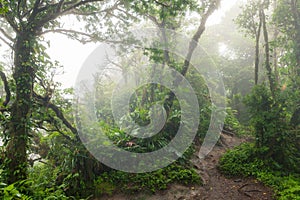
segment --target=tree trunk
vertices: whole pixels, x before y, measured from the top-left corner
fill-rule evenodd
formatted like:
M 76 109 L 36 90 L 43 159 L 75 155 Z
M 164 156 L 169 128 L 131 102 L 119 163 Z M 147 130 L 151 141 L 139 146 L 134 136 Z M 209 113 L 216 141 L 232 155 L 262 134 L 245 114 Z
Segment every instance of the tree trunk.
M 31 59 L 33 50 L 34 34 L 27 30 L 25 30 L 18 34 L 16 39 L 14 57 L 14 61 L 13 78 L 15 82 L 16 86 L 16 98 L 12 106 L 11 115 L 11 120 L 9 123 L 9 136 L 10 136 L 8 144 L 6 148 L 7 160 L 7 168 L 8 170 L 7 175 L 8 183 L 12 183 L 17 181 L 22 180 L 27 178 L 27 150 L 29 137 L 30 125 L 30 119 L 32 102 L 32 98 L 33 84 L 35 74 Z
M 279 78 L 278 61 L 278 50 L 275 45 L 273 52 L 273 60 L 274 70 L 276 85 L 279 85 Z M 278 40 L 279 30 L 277 26 L 274 26 L 274 31 L 273 40 L 276 41 Z M 276 10 L 277 8 L 277 1 L 275 0 L 273 2 L 273 10 Z
M 299 23 L 300 17 L 300 13 L 298 9 L 298 7 L 297 0 L 291 0 L 291 9 L 294 20 L 293 19 L 295 31 L 295 48 L 296 64 L 296 72 L 297 76 L 300 76 L 300 21 Z
M 269 44 L 268 33 L 266 23 L 266 19 L 265 14 L 263 9 L 261 9 L 260 13 L 262 21 L 263 32 L 265 44 L 265 55 L 266 59 L 265 61 L 265 65 L 267 72 L 267 74 L 269 82 L 271 92 L 274 99 L 275 99 L 275 94 L 276 86 L 273 74 L 272 75 L 272 70 L 270 62 L 270 51 Z
M 258 83 L 258 79 L 259 73 L 258 75 L 259 69 L 259 43 L 261 31 L 262 24 L 262 20 L 260 16 L 258 29 L 256 35 L 255 55 L 255 85 L 259 84 Z
M 298 8 L 298 4 L 297 0 L 291 0 L 291 10 L 293 18 L 295 34 L 294 39 L 295 44 L 294 51 L 296 59 L 295 68 L 295 75 L 296 75 L 294 84 L 294 88 L 295 90 L 299 90 L 300 80 L 300 36 L 300 21 L 299 23 L 300 17 L 300 13 Z M 299 97 L 298 100 L 296 102 L 297 107 L 293 113 L 292 116 L 291 121 L 291 125 L 296 127 L 297 126 L 300 124 L 300 104 Z
M 191 42 L 190 40 L 188 51 L 184 61 L 183 66 L 181 72 L 180 72 L 183 77 L 185 77 L 187 73 L 190 66 L 190 61 L 195 50 L 198 42 L 204 32 L 206 28 L 206 23 L 208 19 L 218 8 L 220 4 L 221 0 L 217 0 L 213 2 L 212 2 L 210 6 L 208 8 L 206 12 L 202 17 L 199 25 L 196 32 L 193 36 Z M 165 101 L 164 106 L 166 110 L 167 116 L 169 116 L 173 102 L 175 99 L 175 94 L 172 92 L 170 92 L 167 99 Z M 174 80 L 174 86 L 177 87 L 179 83 L 180 83 L 182 78 L 181 78 Z

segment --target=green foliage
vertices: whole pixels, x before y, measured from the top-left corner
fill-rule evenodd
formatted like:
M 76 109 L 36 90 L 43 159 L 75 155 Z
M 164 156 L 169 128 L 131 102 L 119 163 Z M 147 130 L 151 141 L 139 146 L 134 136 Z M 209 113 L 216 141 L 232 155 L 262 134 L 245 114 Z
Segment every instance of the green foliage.
M 0 5 L 1 5 L 0 9 L 0 13 L 1 15 L 6 13 L 7 11 L 8 13 L 9 7 L 8 9 L 7 1 L 5 0 L 0 0 Z
M 159 1 L 161 2 L 155 1 L 154 3 L 150 3 L 148 0 L 144 0 L 140 1 L 130 0 L 131 7 L 135 10 L 134 11 L 144 16 L 149 15 L 157 17 L 158 22 L 164 21 L 166 28 L 173 28 L 177 27 L 180 22 L 181 18 L 186 15 L 187 11 L 191 10 L 200 12 L 203 8 L 200 8 L 198 3 L 194 0 L 185 0 L 163 1 Z M 207 5 L 203 5 L 204 8 Z
M 230 150 L 225 154 L 221 157 L 218 168 L 226 175 L 231 176 L 246 176 L 253 175 L 252 172 L 261 169 L 265 166 L 263 162 L 264 161 L 259 160 L 255 158 L 255 153 L 253 152 L 254 146 L 254 144 L 246 143 L 239 146 L 237 147 L 232 150 Z
M 268 1 L 266 1 L 260 2 L 262 1 L 249 0 L 246 5 L 243 6 L 243 10 L 239 15 L 236 20 L 236 22 L 240 28 L 242 28 L 246 35 L 248 35 L 253 38 L 254 38 L 257 36 L 259 20 L 260 20 L 259 11 L 260 9 L 264 9 L 268 7 Z
M 0 183 L 0 196 L 5 200 L 60 200 L 81 199 L 78 197 L 68 196 L 65 192 L 68 186 L 67 180 L 71 179 L 75 176 L 71 173 L 64 181 L 62 185 L 57 185 L 57 179 L 59 175 L 58 168 L 52 169 L 54 168 L 48 165 L 40 164 L 35 166 L 29 170 L 29 179 L 27 180 L 19 181 L 8 185 L 4 183 Z
M 167 167 L 150 173 L 133 174 L 120 171 L 112 171 L 104 173 L 95 181 L 96 190 L 97 194 L 111 194 L 113 191 L 118 190 L 128 193 L 132 193 L 140 191 L 156 192 L 158 190 L 162 190 L 167 189 L 168 185 L 172 183 L 176 182 L 187 185 L 196 184 L 201 184 L 201 180 L 199 176 L 193 169 L 185 167 L 181 165 L 174 163 Z
M 271 166 L 276 164 L 270 159 L 263 160 L 255 158 L 254 145 L 246 143 L 232 150 L 230 150 L 222 156 L 218 166 L 219 170 L 226 175 L 231 176 L 251 176 L 256 178 L 263 183 L 267 185 L 272 187 L 278 197 L 279 200 L 299 200 L 300 192 L 300 179 L 299 174 L 295 174 L 287 173 L 283 170 L 277 171 Z
M 56 199 L 65 200 L 69 199 L 66 195 L 63 189 L 65 189 L 66 188 L 62 185 L 58 186 L 56 184 L 56 180 L 58 176 L 59 172 L 59 168 L 55 168 L 54 170 L 52 166 L 41 164 L 39 164 L 29 169 L 29 179 L 32 180 L 33 184 L 31 185 L 31 189 L 33 192 L 32 197 L 37 200 L 47 199 L 52 200 Z
M 95 197 L 99 197 L 103 195 L 112 195 L 113 193 L 116 189 L 116 185 L 115 185 L 110 182 L 106 181 L 101 177 L 105 176 L 103 177 L 107 178 L 106 175 L 103 175 L 99 177 L 94 181 L 95 192 L 94 190 Z
M 256 156 L 262 159 L 272 159 L 279 166 L 286 170 L 297 171 L 299 170 L 300 158 L 299 152 L 297 148 L 299 140 L 297 138 L 297 131 L 294 133 L 289 125 L 290 114 L 288 111 L 289 102 L 284 92 L 276 93 L 275 100 L 268 88 L 264 85 L 259 85 L 254 87 L 252 93 L 246 97 L 246 103 L 249 107 L 249 111 L 251 115 L 251 122 L 255 130 L 256 148 L 255 150 L 257 154 Z
M 5 200 L 32 200 L 33 198 L 28 196 L 26 191 L 28 191 L 28 187 L 32 184 L 32 182 L 27 180 L 22 180 L 24 181 L 19 181 L 15 183 L 8 185 L 4 183 L 0 183 L 0 197 L 1 197 Z
M 230 108 L 227 108 L 226 111 L 226 117 L 224 123 L 224 127 L 226 130 L 230 130 L 239 135 L 241 135 L 246 134 L 245 127 L 242 126 L 238 120 L 236 116 L 237 115 L 237 111 Z

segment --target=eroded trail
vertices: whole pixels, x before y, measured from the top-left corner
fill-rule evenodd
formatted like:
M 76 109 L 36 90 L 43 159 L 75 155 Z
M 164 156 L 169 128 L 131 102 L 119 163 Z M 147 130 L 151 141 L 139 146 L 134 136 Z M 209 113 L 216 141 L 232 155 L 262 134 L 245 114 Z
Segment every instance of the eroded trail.
M 221 155 L 225 153 L 227 149 L 230 149 L 246 141 L 246 138 L 240 138 L 233 136 L 229 136 L 222 133 L 222 146 L 215 146 L 212 152 L 203 160 L 193 158 L 192 161 L 199 171 L 204 181 L 204 186 L 197 188 L 197 197 L 187 198 L 185 199 L 195 199 L 200 200 L 204 199 L 213 200 L 245 200 L 249 199 L 262 200 L 272 200 L 273 192 L 267 187 L 262 184 L 256 180 L 251 178 L 227 178 L 223 175 L 217 170 L 217 165 Z
M 214 148 L 205 159 L 201 160 L 195 155 L 191 160 L 204 181 L 204 186 L 196 186 L 190 187 L 177 184 L 171 185 L 167 190 L 158 192 L 156 194 L 152 195 L 140 193 L 141 194 L 132 195 L 116 194 L 110 197 L 102 198 L 108 200 L 272 200 L 273 193 L 269 188 L 260 183 L 256 180 L 251 178 L 227 178 L 217 170 L 217 165 L 221 155 L 225 153 L 227 149 L 232 148 L 247 140 L 244 138 L 240 138 L 233 136 L 222 134 L 222 146 L 215 146 Z

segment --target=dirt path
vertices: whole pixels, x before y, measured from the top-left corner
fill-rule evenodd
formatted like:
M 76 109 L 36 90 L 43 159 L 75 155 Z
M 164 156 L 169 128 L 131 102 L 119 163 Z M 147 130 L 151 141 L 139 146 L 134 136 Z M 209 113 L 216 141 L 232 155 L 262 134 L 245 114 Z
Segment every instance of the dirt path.
M 153 195 L 145 194 L 139 193 L 141 194 L 132 195 L 116 194 L 110 197 L 104 197 L 105 200 L 272 200 L 272 191 L 267 187 L 255 180 L 250 178 L 244 179 L 229 179 L 222 175 L 217 169 L 217 164 L 222 154 L 226 152 L 226 149 L 235 147 L 246 140 L 235 137 L 222 134 L 223 146 L 215 146 L 213 150 L 204 160 L 199 160 L 198 156 L 194 156 L 191 161 L 196 167 L 204 182 L 204 186 L 189 187 L 176 184 L 171 185 L 167 190 L 158 192 Z

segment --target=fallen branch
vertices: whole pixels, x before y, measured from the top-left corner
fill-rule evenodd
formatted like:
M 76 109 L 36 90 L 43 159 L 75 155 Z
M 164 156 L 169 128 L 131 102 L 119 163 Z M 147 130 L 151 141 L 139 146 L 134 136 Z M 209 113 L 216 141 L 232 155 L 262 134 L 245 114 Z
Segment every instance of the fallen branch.
M 251 197 L 253 196 L 248 193 L 255 192 L 262 192 L 262 191 L 257 189 L 247 190 L 243 191 L 242 189 L 246 187 L 252 185 L 256 185 L 254 184 L 247 184 L 249 183 L 242 185 L 238 190 L 238 192 L 242 194 L 251 198 L 253 198 Z
M 232 137 L 235 136 L 235 133 L 232 132 L 224 129 L 220 130 L 223 131 L 221 132 L 227 135 L 232 136 Z

